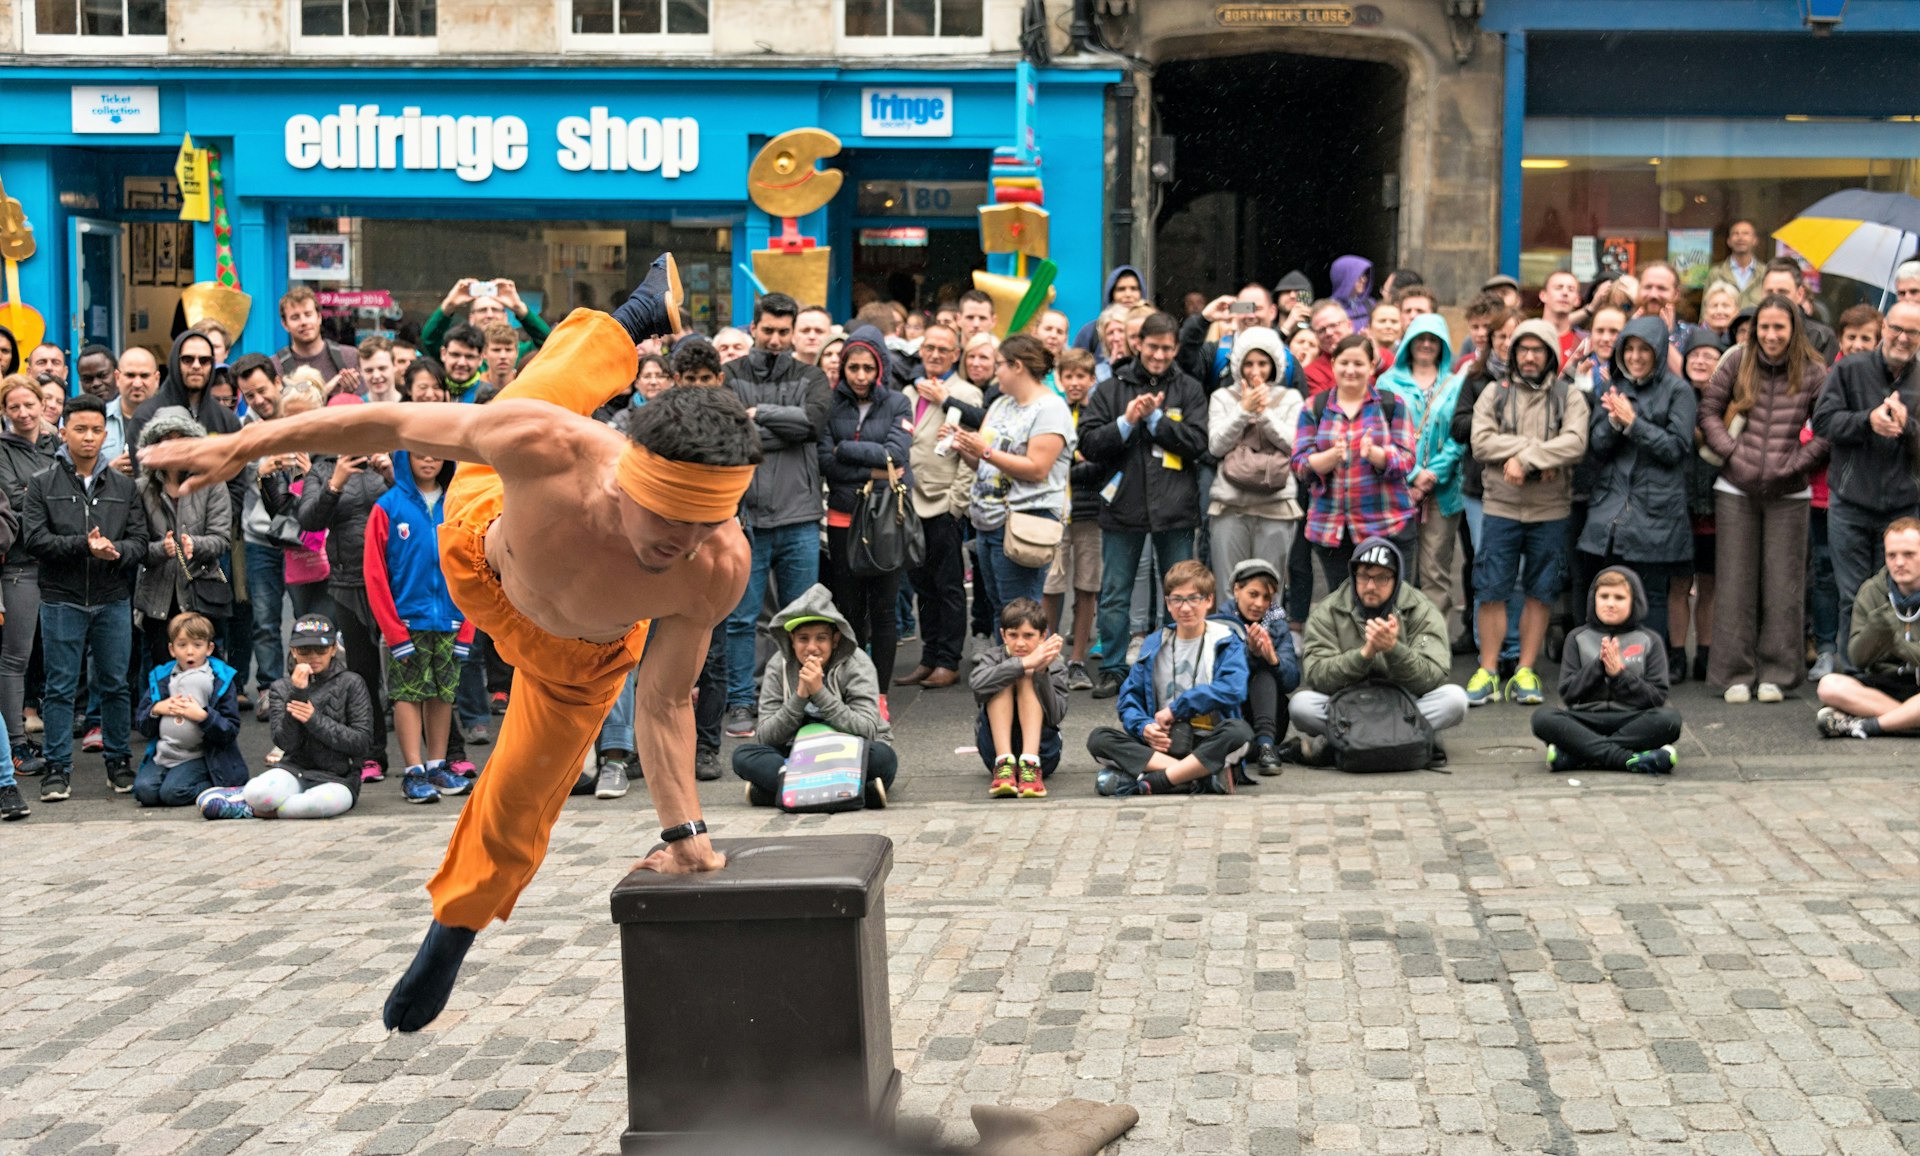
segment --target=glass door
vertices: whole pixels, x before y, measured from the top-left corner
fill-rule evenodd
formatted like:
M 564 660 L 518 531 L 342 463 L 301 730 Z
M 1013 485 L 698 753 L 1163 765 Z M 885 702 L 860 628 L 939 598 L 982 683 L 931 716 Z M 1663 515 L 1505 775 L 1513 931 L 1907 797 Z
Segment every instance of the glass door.
M 71 342 L 69 357 L 89 343 L 99 343 L 120 350 L 124 323 L 121 241 L 123 227 L 118 223 L 76 216 L 71 219 L 73 261 L 72 310 L 70 321 Z

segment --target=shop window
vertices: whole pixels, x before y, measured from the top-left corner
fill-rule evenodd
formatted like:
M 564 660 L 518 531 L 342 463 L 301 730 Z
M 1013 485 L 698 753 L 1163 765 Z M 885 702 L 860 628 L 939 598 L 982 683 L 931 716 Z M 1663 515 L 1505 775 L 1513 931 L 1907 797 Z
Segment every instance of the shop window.
M 709 0 L 570 0 L 571 15 L 568 30 L 573 36 L 705 36 L 709 31 Z
M 436 0 L 299 0 L 299 33 L 301 38 L 323 38 L 362 42 L 351 45 L 354 50 L 364 50 L 366 39 L 421 39 L 434 37 L 436 30 Z
M 963 43 L 968 40 L 984 40 L 985 0 L 844 0 L 844 18 L 841 26 L 844 40 L 855 42 L 847 46 L 859 50 L 859 41 L 886 41 L 871 48 L 875 51 L 898 52 L 903 42 L 926 41 L 928 50 L 947 51 L 971 46 Z
M 28 0 L 28 48 L 50 51 L 109 52 L 166 52 L 166 0 Z
M 1673 265 L 1679 273 L 1683 319 L 1696 319 L 1712 265 L 1728 259 L 1727 230 L 1737 220 L 1752 222 L 1760 240 L 1753 257 L 1762 268 L 1769 258 L 1792 255 L 1770 235 L 1820 198 L 1849 187 L 1920 194 L 1920 162 L 1887 156 L 1577 155 L 1568 151 L 1524 157 L 1520 274 L 1528 295 L 1540 290 L 1550 272 L 1567 269 L 1586 282 L 1607 268 L 1634 274 L 1655 260 Z M 1881 304 L 1881 286 L 1809 270 L 1807 285 L 1818 312 L 1829 322 L 1852 303 Z M 1528 152 L 1533 153 L 1536 134 L 1530 123 Z
M 355 342 L 373 333 L 417 332 L 459 279 L 509 279 L 522 302 L 554 325 L 576 307 L 604 310 L 615 308 L 647 274 L 649 264 L 662 250 L 676 253 L 689 310 L 700 330 L 709 333 L 730 322 L 733 296 L 732 220 L 551 221 L 388 219 L 328 216 L 288 220 L 289 234 L 307 246 L 336 235 L 344 239 L 346 277 L 314 282 L 332 339 Z

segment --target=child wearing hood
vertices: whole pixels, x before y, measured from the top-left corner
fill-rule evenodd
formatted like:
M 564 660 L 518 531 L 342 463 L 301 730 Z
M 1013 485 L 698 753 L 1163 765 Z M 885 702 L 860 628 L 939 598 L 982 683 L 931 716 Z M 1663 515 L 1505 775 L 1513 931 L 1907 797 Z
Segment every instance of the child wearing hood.
M 746 799 L 752 806 L 773 806 L 779 792 L 781 774 L 801 727 L 816 723 L 867 740 L 866 790 L 868 807 L 883 808 L 898 770 L 897 758 L 890 746 L 893 731 L 880 706 L 880 687 L 872 660 L 856 645 L 851 625 L 835 605 L 826 586 L 816 583 L 774 617 L 770 631 L 778 647 L 760 681 L 759 712 L 752 741 L 736 746 L 731 760 L 735 774 L 747 782 Z
M 1575 629 L 1565 640 L 1559 686 L 1563 707 L 1540 707 L 1530 719 L 1534 734 L 1545 743 L 1548 770 L 1606 769 L 1655 774 L 1670 774 L 1678 760 L 1674 745 L 1682 733 L 1680 713 L 1666 705 L 1669 688 L 1665 641 L 1658 632 L 1642 624 L 1648 602 L 1639 576 L 1627 566 L 1608 566 L 1597 575 L 1587 596 L 1587 624 Z
M 1245 558 L 1231 572 L 1231 604 L 1212 618 L 1233 625 L 1245 632 L 1248 677 L 1247 694 L 1242 710 L 1252 729 L 1252 746 L 1247 755 L 1261 776 L 1280 775 L 1283 761 L 1276 743 L 1286 735 L 1288 697 L 1299 686 L 1300 670 L 1284 608 L 1280 604 L 1281 579 L 1277 568 L 1263 557 Z M 1243 768 L 1235 781 L 1245 783 Z
M 452 461 L 398 450 L 391 455 L 395 482 L 375 503 L 366 523 L 363 552 L 366 596 L 376 624 L 389 653 L 386 675 L 397 734 L 405 766 L 401 791 L 408 803 L 432 803 L 442 795 L 460 795 L 470 789 L 469 779 L 449 769 L 448 746 L 462 663 L 468 658 L 475 630 L 451 599 L 440 563 L 437 532 L 444 515 L 444 494 L 456 467 Z
M 1257 325 L 1238 334 L 1231 349 L 1230 382 L 1210 396 L 1208 418 L 1209 451 L 1221 462 L 1208 493 L 1213 572 L 1231 576 L 1242 561 L 1253 558 L 1277 560 L 1288 557 L 1303 515 L 1289 461 L 1303 400 L 1293 383 L 1298 374 L 1274 329 Z

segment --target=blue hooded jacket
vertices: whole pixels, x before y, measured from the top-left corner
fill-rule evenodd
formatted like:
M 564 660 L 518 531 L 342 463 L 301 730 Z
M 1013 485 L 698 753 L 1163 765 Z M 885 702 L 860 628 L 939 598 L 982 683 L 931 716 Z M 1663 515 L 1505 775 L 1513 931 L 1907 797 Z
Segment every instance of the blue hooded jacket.
M 249 781 L 250 773 L 237 742 L 240 726 L 236 670 L 217 658 L 208 658 L 207 664 L 215 679 L 215 691 L 207 719 L 200 723 L 204 744 L 204 760 L 213 785 L 221 787 L 242 787 Z M 146 755 L 151 759 L 158 747 L 159 721 L 152 715 L 152 706 L 170 696 L 170 680 L 178 665 L 178 661 L 170 661 L 153 668 L 132 720 L 133 729 L 150 740 Z
M 463 658 L 474 629 L 451 599 L 440 563 L 437 537 L 445 510 L 444 489 L 454 463 L 442 463 L 442 499 L 430 511 L 413 474 L 410 452 L 402 450 L 392 453 L 394 482 L 370 512 L 365 537 L 364 573 L 368 600 L 384 640 L 398 658 L 404 659 L 413 652 L 412 631 L 456 634 L 456 655 Z
M 1114 267 L 1107 275 L 1102 292 L 1101 311 L 1113 303 L 1112 299 L 1115 283 L 1123 274 L 1132 274 L 1141 287 L 1141 298 L 1143 302 L 1151 301 L 1151 290 L 1143 274 L 1134 266 L 1122 264 Z M 1074 340 L 1074 346 L 1092 352 L 1098 350 L 1098 315 L 1084 324 Z
M 1451 437 L 1451 425 L 1463 379 L 1452 371 L 1453 352 L 1447 324 L 1438 314 L 1427 314 L 1416 319 L 1399 342 L 1393 367 L 1378 380 L 1378 388 L 1392 392 L 1402 405 L 1406 405 L 1415 431 L 1415 471 L 1431 470 L 1435 475 L 1441 515 L 1450 516 L 1465 508 L 1460 492 L 1460 460 L 1465 448 Z M 1411 349 L 1412 339 L 1422 334 L 1438 339 L 1441 351 L 1437 363 L 1438 374 L 1430 391 L 1421 388 L 1412 376 Z
M 1205 643 L 1213 648 L 1212 680 L 1197 684 L 1168 704 L 1176 720 L 1190 720 L 1203 714 L 1226 719 L 1239 718 L 1247 692 L 1247 664 L 1243 625 L 1213 616 L 1206 620 Z M 1160 709 L 1153 675 L 1156 658 L 1164 645 L 1175 636 L 1175 627 L 1169 626 L 1144 638 L 1138 657 L 1121 688 L 1116 705 L 1122 728 L 1137 741 Z

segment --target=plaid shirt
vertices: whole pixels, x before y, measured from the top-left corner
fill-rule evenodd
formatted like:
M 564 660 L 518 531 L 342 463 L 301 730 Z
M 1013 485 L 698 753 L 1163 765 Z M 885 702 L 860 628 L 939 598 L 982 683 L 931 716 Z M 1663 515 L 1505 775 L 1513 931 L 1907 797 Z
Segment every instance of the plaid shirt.
M 1328 394 L 1324 418 L 1316 418 L 1313 401 L 1302 408 L 1297 427 L 1292 460 L 1295 477 L 1304 480 L 1309 497 L 1306 534 L 1309 541 L 1333 549 L 1344 540 L 1352 545 L 1373 536 L 1393 536 L 1402 532 L 1418 515 L 1406 482 L 1415 462 L 1413 427 L 1405 402 L 1396 404 L 1390 430 L 1376 390 L 1371 387 L 1359 414 L 1351 418 L 1340 408 L 1336 395 Z M 1339 445 L 1344 438 L 1349 448 L 1348 462 L 1324 476 L 1307 464 L 1311 455 Z M 1359 452 L 1363 439 L 1370 437 L 1374 443 L 1389 445 L 1385 468 L 1376 468 Z

